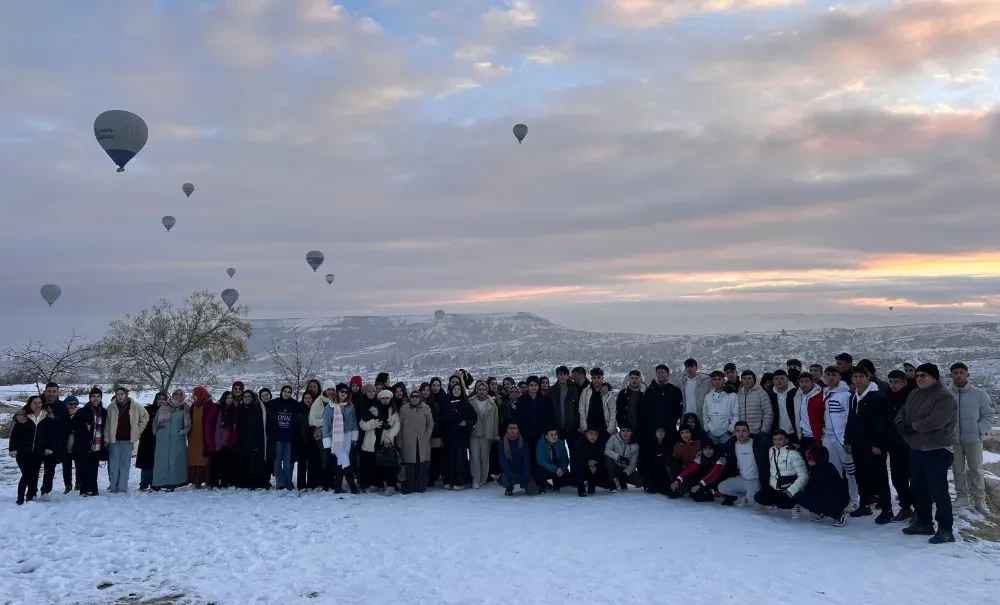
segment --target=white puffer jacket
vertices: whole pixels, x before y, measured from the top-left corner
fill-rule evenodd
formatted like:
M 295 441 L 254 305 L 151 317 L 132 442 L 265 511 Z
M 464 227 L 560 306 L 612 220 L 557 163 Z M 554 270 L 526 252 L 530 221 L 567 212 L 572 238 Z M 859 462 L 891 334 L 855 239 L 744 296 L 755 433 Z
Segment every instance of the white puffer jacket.
M 795 481 L 786 488 L 789 495 L 793 496 L 804 488 L 808 480 L 808 471 L 803 457 L 797 452 L 786 447 L 779 449 L 772 447 L 769 451 L 769 483 L 773 489 L 778 489 L 778 476 L 782 477 L 787 484 L 787 478 L 795 476 Z

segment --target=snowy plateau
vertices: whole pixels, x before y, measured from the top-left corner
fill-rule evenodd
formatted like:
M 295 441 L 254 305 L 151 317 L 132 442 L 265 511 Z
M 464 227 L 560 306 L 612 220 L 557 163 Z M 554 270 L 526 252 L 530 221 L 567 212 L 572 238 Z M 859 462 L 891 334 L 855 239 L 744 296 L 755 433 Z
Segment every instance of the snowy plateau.
M 537 497 L 506 497 L 494 486 L 459 492 L 437 490 L 406 496 L 183 490 L 172 493 L 139 493 L 139 472 L 133 468 L 129 494 L 106 495 L 106 470 L 100 470 L 101 497 L 89 498 L 63 493 L 58 471 L 51 501 L 14 505 L 18 469 L 0 439 L 0 603 L 15 605 L 68 604 L 407 604 L 752 603 L 774 605 L 861 604 L 903 600 L 909 605 L 957 603 L 1000 603 L 1000 545 L 959 537 L 959 543 L 932 547 L 924 538 L 903 536 L 900 523 L 877 527 L 871 518 L 851 519 L 843 529 L 788 516 L 647 495 L 638 490 L 578 499 L 574 489 Z M 663 360 L 675 369 L 690 355 L 712 370 L 728 360 L 759 371 L 779 367 L 787 357 L 827 362 L 843 350 L 874 359 L 882 374 L 905 361 L 969 362 L 976 382 L 996 393 L 1000 386 L 1000 333 L 995 322 L 684 336 L 650 336 L 574 331 L 529 314 L 449 316 L 443 321 L 411 317 L 302 320 L 255 320 L 250 364 L 219 369 L 220 387 L 237 377 L 254 386 L 277 384 L 267 354 L 272 339 L 285 349 L 297 338 L 304 351 L 318 350 L 319 374 L 339 379 L 383 369 L 407 383 L 465 366 L 478 376 L 552 374 L 555 365 L 605 365 L 616 386 L 633 366 L 648 374 Z M 0 403 L 21 398 L 31 386 L 0 387 Z M 956 517 L 956 530 L 967 528 L 976 515 L 965 510 Z M 151 402 L 152 392 L 134 394 L 141 403 Z

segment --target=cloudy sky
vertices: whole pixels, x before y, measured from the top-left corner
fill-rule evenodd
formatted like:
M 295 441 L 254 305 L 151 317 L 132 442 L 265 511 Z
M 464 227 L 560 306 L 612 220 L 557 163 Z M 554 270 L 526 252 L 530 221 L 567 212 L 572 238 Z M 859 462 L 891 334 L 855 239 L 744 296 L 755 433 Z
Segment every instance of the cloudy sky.
M 820 0 L 323 0 L 36 0 L 4 3 L 0 35 L 0 172 L 4 229 L 0 256 L 0 331 L 11 340 L 106 320 L 200 288 L 236 287 L 255 317 L 529 310 L 570 325 L 624 329 L 697 314 L 839 313 L 989 313 L 1000 300 L 1000 16 L 996 0 L 910 0 L 836 3 Z M 133 110 L 149 124 L 149 143 L 121 175 L 93 138 L 93 118 L 108 108 Z M 48 310 L 37 289 L 49 281 L 63 286 L 62 300 Z M 303 260 L 310 248 L 325 252 L 327 261 L 315 275 Z M 510 133 L 517 121 L 531 128 L 523 146 Z M 169 235 L 159 223 L 166 213 L 178 218 Z M 198 188 L 189 200 L 179 190 L 186 180 Z

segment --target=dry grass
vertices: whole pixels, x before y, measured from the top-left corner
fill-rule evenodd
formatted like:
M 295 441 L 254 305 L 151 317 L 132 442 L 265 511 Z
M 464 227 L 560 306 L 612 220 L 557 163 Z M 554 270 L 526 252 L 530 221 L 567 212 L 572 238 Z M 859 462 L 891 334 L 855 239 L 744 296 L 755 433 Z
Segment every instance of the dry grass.
M 973 521 L 971 527 L 960 532 L 964 539 L 976 539 L 1000 543 L 1000 481 L 987 476 L 986 481 L 986 501 L 992 513 L 983 521 Z M 990 463 L 984 465 L 984 471 L 990 473 L 996 477 L 1000 477 L 1000 463 Z M 993 447 L 997 446 L 997 441 L 992 441 Z M 988 451 L 996 451 L 992 449 Z

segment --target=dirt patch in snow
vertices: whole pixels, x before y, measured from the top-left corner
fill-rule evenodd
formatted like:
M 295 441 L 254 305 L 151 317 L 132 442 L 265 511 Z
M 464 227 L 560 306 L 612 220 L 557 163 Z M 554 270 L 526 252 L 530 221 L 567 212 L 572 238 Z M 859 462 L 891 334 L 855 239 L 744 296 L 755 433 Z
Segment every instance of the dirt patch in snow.
M 971 522 L 971 527 L 960 532 L 964 539 L 977 539 L 1000 543 L 1000 463 L 988 463 L 983 466 L 986 476 L 986 500 L 991 514 L 983 520 L 976 520 Z M 996 441 L 992 441 L 995 446 Z

